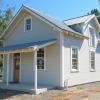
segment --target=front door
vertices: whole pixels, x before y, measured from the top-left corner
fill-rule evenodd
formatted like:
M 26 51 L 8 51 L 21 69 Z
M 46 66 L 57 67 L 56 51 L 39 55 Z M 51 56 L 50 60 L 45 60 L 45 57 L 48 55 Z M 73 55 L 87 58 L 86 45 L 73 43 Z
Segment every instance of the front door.
M 14 68 L 14 75 L 13 73 L 14 77 L 12 78 L 14 78 L 14 82 L 17 83 L 19 82 L 20 69 L 20 53 L 15 53 L 13 56 Z

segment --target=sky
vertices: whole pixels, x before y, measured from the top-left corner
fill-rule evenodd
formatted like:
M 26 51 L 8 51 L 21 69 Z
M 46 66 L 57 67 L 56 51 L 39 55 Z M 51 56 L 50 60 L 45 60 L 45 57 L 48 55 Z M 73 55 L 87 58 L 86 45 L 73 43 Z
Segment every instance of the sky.
M 76 17 L 85 15 L 94 8 L 98 8 L 100 11 L 100 3 L 99 5 L 98 0 L 0 0 L 0 9 L 3 9 L 4 10 L 8 4 L 11 7 L 15 7 L 14 13 L 15 15 L 18 10 L 22 5 L 22 4 L 30 7 L 34 9 L 38 10 L 47 14 L 51 16 L 55 17 L 59 19 L 67 19 Z

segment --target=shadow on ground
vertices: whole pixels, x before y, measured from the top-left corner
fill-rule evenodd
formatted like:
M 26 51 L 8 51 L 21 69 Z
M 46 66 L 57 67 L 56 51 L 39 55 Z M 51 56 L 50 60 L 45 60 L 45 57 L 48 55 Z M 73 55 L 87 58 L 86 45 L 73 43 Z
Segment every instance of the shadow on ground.
M 0 89 L 0 100 L 6 99 L 10 99 L 9 98 L 19 95 L 18 96 L 25 94 L 30 94 L 28 93 L 22 92 L 11 90 L 4 89 Z

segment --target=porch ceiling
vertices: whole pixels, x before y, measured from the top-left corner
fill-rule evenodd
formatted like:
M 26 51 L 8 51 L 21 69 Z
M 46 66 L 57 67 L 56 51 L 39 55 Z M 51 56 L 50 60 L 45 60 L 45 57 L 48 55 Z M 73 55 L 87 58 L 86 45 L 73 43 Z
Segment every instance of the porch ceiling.
M 14 45 L 8 46 L 1 48 L 0 49 L 0 54 L 6 54 L 10 53 L 23 52 L 30 52 L 35 50 L 36 49 L 48 46 L 49 45 L 56 43 L 56 40 L 58 39 L 50 39 L 52 40 L 47 40 L 34 42 L 26 43 Z

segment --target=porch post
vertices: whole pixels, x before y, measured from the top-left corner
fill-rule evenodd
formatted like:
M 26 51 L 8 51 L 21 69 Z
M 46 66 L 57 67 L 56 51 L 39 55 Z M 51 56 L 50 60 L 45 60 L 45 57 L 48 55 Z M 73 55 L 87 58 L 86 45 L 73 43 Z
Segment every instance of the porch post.
M 34 53 L 34 82 L 35 94 L 37 94 L 37 50 L 35 50 Z
M 10 58 L 10 54 L 7 54 L 7 75 L 6 84 L 9 85 L 9 64 Z

